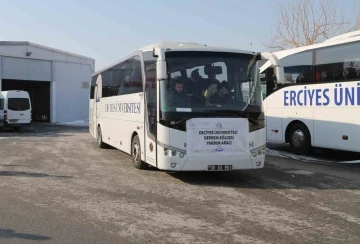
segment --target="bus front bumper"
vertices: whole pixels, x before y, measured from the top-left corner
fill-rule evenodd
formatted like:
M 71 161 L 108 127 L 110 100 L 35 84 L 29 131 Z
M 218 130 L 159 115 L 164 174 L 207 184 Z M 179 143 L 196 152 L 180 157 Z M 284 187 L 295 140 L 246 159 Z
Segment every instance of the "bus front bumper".
M 174 153 L 170 151 L 167 152 L 167 154 L 163 153 L 159 153 L 158 158 L 158 168 L 162 170 L 179 171 L 228 171 L 235 170 L 256 169 L 260 169 L 264 167 L 265 159 L 265 150 L 266 148 L 265 145 L 250 151 L 247 153 L 238 153 L 233 155 L 229 155 L 215 156 L 214 155 L 198 157 L 190 157 L 183 153 L 179 152 Z M 158 152 L 164 152 L 164 148 L 160 147 Z

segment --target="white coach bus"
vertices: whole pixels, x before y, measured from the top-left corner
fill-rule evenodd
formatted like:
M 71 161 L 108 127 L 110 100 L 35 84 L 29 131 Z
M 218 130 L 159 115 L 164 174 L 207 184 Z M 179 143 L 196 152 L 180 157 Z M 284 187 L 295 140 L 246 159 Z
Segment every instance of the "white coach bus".
M 322 43 L 273 53 L 273 59 L 260 68 L 260 76 L 267 80 L 264 99 L 264 105 L 266 118 L 267 140 L 282 143 L 289 143 L 292 151 L 297 154 L 309 154 L 313 147 L 360 152 L 360 31 L 356 31 L 332 38 Z
M 265 157 L 265 122 L 262 104 L 262 93 L 258 73 L 262 60 L 260 55 L 254 52 L 213 47 L 192 43 L 163 42 L 139 49 L 111 66 L 95 73 L 92 78 L 90 96 L 90 132 L 101 148 L 109 145 L 131 155 L 136 168 L 143 169 L 150 165 L 162 170 L 181 171 L 221 171 L 263 168 Z

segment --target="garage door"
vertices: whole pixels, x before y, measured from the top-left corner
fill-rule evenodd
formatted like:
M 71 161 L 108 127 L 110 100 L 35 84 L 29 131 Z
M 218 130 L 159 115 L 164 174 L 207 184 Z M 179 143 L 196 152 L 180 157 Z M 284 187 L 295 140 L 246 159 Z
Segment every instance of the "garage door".
M 2 91 L 15 90 L 23 90 L 29 93 L 32 105 L 32 117 L 34 121 L 39 121 L 50 122 L 50 82 L 42 81 L 35 81 L 13 80 L 2 80 Z M 41 119 L 44 114 L 46 116 L 45 120 Z

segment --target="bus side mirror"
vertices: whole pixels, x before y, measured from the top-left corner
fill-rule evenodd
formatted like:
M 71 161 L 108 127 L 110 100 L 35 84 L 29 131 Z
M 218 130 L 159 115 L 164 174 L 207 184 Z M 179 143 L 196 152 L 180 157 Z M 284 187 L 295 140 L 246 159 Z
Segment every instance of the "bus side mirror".
M 284 83 L 283 76 L 284 78 L 284 69 L 283 67 L 277 66 L 276 68 L 275 66 L 275 71 L 276 81 L 277 85 L 279 83 Z
M 156 67 L 157 75 L 157 80 L 166 80 L 167 78 L 167 69 L 166 62 L 164 61 L 157 61 Z
M 165 59 L 165 51 L 161 48 L 154 48 L 153 51 L 153 56 L 156 57 L 157 57 L 156 70 L 157 76 L 157 80 L 166 80 L 167 78 L 167 67 Z

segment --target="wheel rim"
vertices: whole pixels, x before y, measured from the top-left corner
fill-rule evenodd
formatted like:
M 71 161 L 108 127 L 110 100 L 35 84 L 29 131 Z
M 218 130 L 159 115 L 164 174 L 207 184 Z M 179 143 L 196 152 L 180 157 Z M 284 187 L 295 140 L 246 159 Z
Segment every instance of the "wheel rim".
M 139 158 L 140 150 L 139 144 L 138 143 L 134 143 L 132 151 L 133 157 L 133 159 L 137 162 Z
M 295 147 L 299 148 L 303 146 L 304 146 L 305 142 L 305 135 L 302 130 L 297 130 L 293 133 L 292 138 L 292 143 Z

